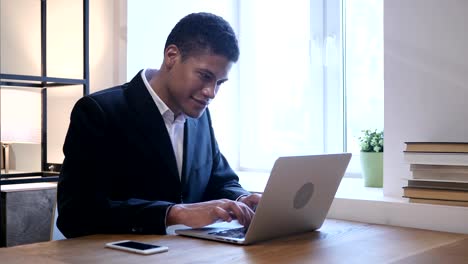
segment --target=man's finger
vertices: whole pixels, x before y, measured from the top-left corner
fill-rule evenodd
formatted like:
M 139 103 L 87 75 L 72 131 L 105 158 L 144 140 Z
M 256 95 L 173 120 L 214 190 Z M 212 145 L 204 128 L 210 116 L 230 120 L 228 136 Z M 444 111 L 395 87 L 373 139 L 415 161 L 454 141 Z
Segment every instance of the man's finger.
M 218 206 L 217 206 L 213 208 L 212 213 L 214 214 L 213 216 L 213 220 L 215 221 L 220 220 L 228 222 L 231 222 L 233 218 L 229 212 L 222 208 Z
M 249 207 L 242 203 L 233 202 L 233 203 L 228 206 L 230 206 L 229 208 L 235 213 L 237 220 L 238 218 L 239 223 L 245 226 L 247 226 L 249 225 L 254 213 L 253 212 Z

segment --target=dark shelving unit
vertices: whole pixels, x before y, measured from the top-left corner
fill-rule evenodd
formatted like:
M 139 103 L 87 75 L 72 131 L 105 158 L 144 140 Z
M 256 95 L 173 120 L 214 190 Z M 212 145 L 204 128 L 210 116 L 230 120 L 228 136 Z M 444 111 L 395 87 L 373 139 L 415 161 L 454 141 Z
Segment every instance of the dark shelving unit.
M 42 106 L 41 113 L 41 171 L 24 173 L 11 173 L 5 174 L 0 172 L 0 185 L 24 183 L 45 182 L 57 182 L 61 164 L 47 163 L 47 88 L 81 85 L 83 86 L 83 95 L 89 94 L 89 0 L 83 0 L 83 79 L 75 79 L 51 77 L 47 75 L 47 0 L 41 0 L 41 5 L 40 9 L 41 15 L 41 72 L 40 76 L 10 74 L 0 73 L 0 87 L 14 87 L 18 89 L 25 88 L 36 88 L 41 89 L 41 102 Z

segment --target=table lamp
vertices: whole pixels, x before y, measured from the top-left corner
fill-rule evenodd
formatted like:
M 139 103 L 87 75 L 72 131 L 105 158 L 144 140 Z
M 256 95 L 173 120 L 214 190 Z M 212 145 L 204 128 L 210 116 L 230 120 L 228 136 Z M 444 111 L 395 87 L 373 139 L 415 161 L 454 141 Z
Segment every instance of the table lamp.
M 2 157 L 2 162 L 5 169 L 5 173 L 8 174 L 10 170 L 10 145 L 13 143 L 28 143 L 37 144 L 41 143 L 41 94 L 39 89 L 11 88 L 2 87 L 0 90 L 0 104 L 1 108 L 0 115 L 0 137 Z

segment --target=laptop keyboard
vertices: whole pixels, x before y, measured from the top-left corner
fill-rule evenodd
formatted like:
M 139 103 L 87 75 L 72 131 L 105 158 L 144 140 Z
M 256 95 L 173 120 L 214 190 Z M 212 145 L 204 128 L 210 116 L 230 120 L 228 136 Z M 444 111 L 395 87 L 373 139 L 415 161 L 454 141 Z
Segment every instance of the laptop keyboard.
M 240 228 L 231 229 L 219 231 L 208 233 L 210 234 L 218 236 L 234 238 L 244 238 L 245 236 L 246 231 L 244 227 L 240 227 Z

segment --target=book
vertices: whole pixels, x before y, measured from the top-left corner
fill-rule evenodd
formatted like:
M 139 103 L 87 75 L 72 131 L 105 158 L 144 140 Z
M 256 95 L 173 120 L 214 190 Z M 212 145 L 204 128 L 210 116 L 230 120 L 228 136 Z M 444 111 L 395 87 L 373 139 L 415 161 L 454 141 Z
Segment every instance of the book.
M 408 187 L 419 188 L 434 189 L 455 190 L 468 191 L 468 182 L 447 181 L 443 181 L 421 180 L 408 180 Z
M 460 206 L 467 207 L 468 207 L 468 201 L 459 201 L 445 200 L 431 199 L 411 198 L 409 200 L 410 203 L 435 204 L 436 205 Z
M 410 164 L 410 171 L 426 171 L 436 173 L 445 174 L 443 173 L 464 174 L 468 174 L 468 166 L 463 166 L 443 165 L 437 165 L 417 164 Z
M 406 146 L 406 150 L 404 151 L 411 152 L 432 152 L 455 153 L 468 153 L 468 142 L 405 142 Z
M 403 193 L 404 193 L 403 197 L 410 198 L 434 199 L 441 200 L 468 201 L 468 191 L 454 190 L 439 189 L 425 188 L 418 188 L 405 186 L 403 189 Z
M 411 179 L 425 180 L 454 181 L 468 181 L 468 174 L 454 173 L 442 173 L 427 171 L 421 171 L 417 170 L 419 171 L 411 171 Z
M 404 159 L 407 163 L 412 164 L 440 165 L 466 166 L 468 166 L 468 153 L 439 153 L 431 152 L 433 153 L 423 152 L 410 152 L 404 151 Z
M 450 181 L 468 181 L 468 166 L 461 166 L 439 165 L 413 164 L 410 164 L 410 171 L 412 179 L 420 179 Z

